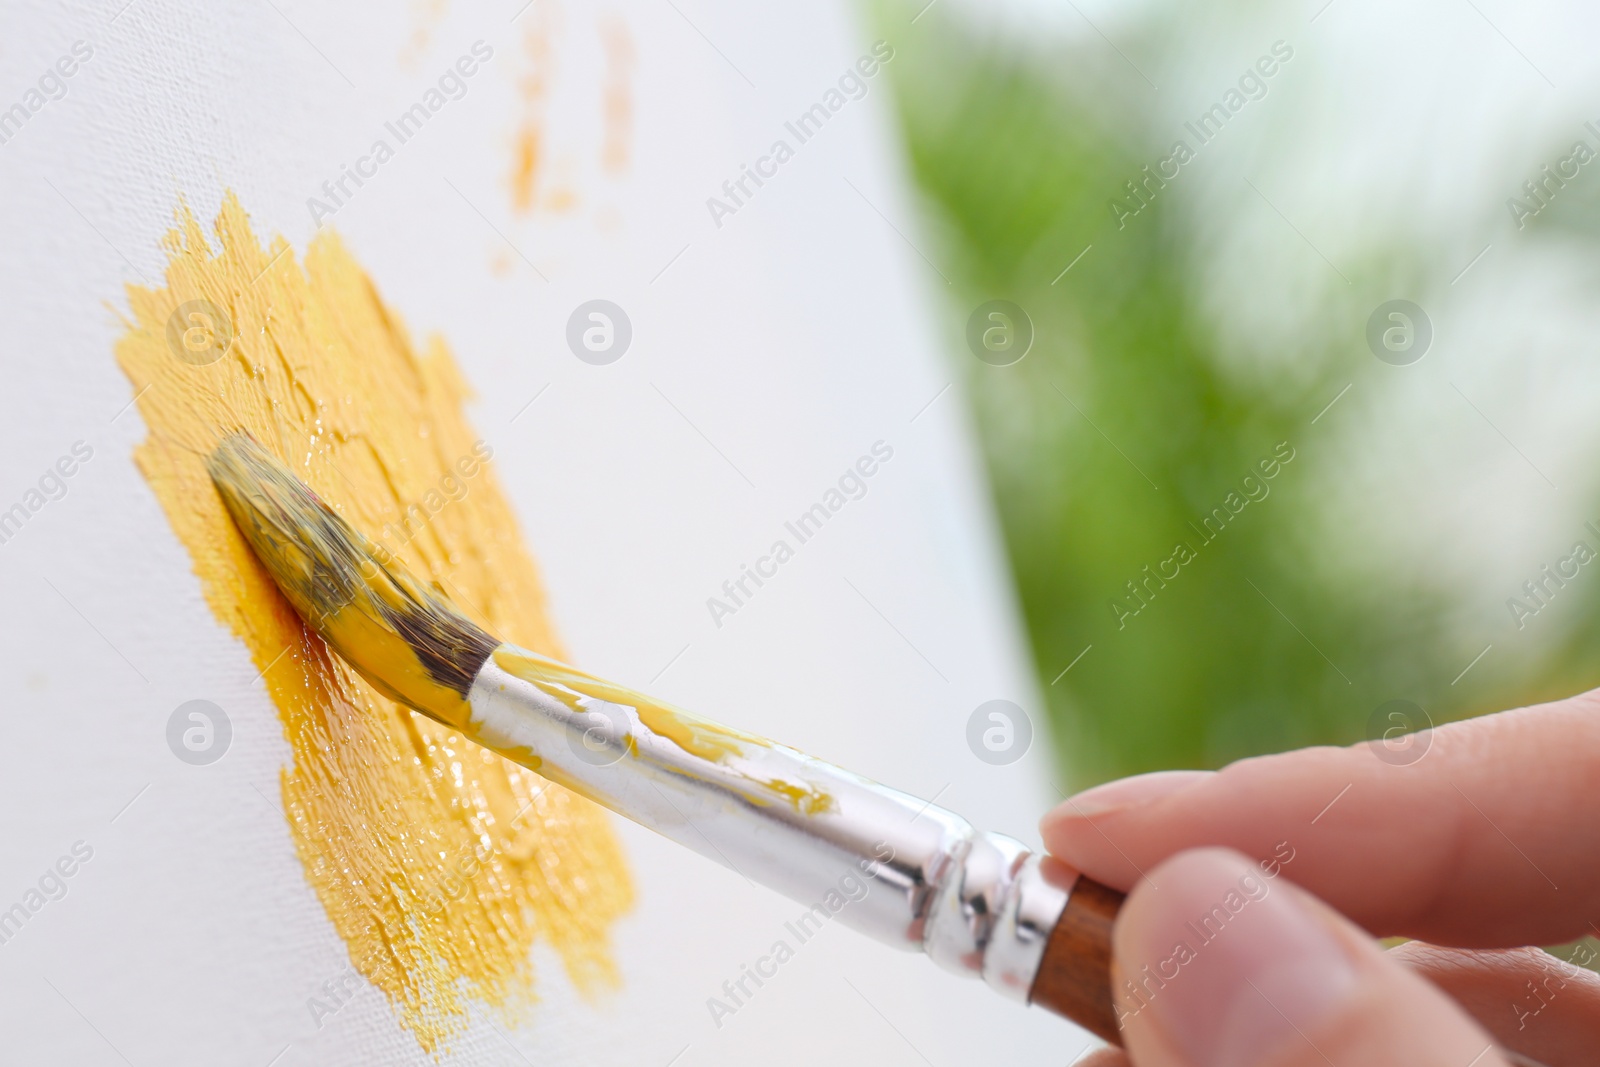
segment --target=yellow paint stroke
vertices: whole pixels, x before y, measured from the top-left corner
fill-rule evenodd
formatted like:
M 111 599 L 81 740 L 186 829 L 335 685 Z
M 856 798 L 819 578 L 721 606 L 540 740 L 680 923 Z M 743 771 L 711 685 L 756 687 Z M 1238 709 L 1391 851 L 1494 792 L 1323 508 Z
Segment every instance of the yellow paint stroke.
M 606 57 L 606 74 L 602 92 L 604 123 L 604 138 L 601 150 L 601 165 L 609 172 L 620 173 L 629 168 L 633 114 L 632 75 L 635 59 L 635 52 L 631 33 L 626 23 L 617 15 L 608 15 L 599 21 L 599 30 Z
M 247 429 L 340 513 L 492 632 L 560 658 L 534 562 L 521 543 L 513 515 L 462 411 L 469 393 L 442 338 L 419 348 L 334 232 L 324 229 L 309 244 L 302 267 L 283 238 L 262 249 L 239 202 L 229 195 L 216 222 L 216 251 L 187 208 L 166 241 L 169 260 L 163 289 L 127 288 L 132 317 L 115 348 L 150 434 L 134 456 L 191 558 L 211 610 L 246 644 L 281 718 L 293 762 L 280 773 L 283 804 L 305 873 L 358 970 L 386 994 L 401 1020 L 431 1052 L 466 1025 L 469 998 L 490 1005 L 513 1022 L 533 1001 L 532 944 L 541 939 L 556 951 L 575 985 L 587 993 L 618 981 L 607 938 L 612 923 L 631 905 L 631 883 L 607 817 L 599 808 L 381 696 L 309 633 L 251 554 L 207 476 L 203 459 L 226 433 Z
M 513 209 L 524 216 L 535 207 L 543 156 L 547 105 L 553 71 L 553 39 L 559 30 L 561 17 L 559 6 L 551 0 L 541 0 L 527 13 L 523 41 L 528 70 L 516 81 L 521 104 L 521 113 L 513 137 L 513 155 L 510 185 Z

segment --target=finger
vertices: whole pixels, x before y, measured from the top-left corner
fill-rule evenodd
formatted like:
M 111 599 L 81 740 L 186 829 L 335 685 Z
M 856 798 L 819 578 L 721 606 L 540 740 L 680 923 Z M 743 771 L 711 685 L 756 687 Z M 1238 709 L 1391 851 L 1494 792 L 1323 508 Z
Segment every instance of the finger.
M 1115 1049 L 1103 1048 L 1090 1053 L 1085 1057 L 1073 1062 L 1069 1067 L 1132 1067 L 1131 1062 L 1127 1057 L 1125 1052 Z
M 1442 992 L 1380 950 L 1353 926 L 1282 878 L 1267 879 L 1251 859 L 1224 849 L 1201 849 L 1182 853 L 1162 864 L 1132 890 L 1114 929 L 1114 987 L 1123 1034 L 1132 1060 L 1141 1067 L 1324 1067 L 1329 1063 L 1372 1067 L 1508 1067 L 1487 1034 Z
M 1064 861 L 1106 884 L 1126 889 L 1164 858 L 1186 848 L 1219 844 L 1280 865 L 1286 875 L 1377 935 L 1399 934 L 1465 947 L 1500 947 L 1569 941 L 1590 930 L 1589 918 L 1600 913 L 1600 821 L 1590 817 L 1594 781 L 1600 774 L 1600 691 L 1571 699 L 1454 724 L 1415 737 L 1409 763 L 1400 763 L 1381 745 L 1310 749 L 1241 761 L 1216 773 L 1186 772 L 1129 779 L 1089 791 L 1057 807 L 1041 823 L 1045 842 Z
M 1479 1022 L 1499 1044 L 1553 1067 L 1592 1062 L 1594 1048 L 1600 1047 L 1600 976 L 1535 948 L 1465 952 L 1412 941 L 1389 952 L 1391 958 L 1405 964 L 1443 990 Z

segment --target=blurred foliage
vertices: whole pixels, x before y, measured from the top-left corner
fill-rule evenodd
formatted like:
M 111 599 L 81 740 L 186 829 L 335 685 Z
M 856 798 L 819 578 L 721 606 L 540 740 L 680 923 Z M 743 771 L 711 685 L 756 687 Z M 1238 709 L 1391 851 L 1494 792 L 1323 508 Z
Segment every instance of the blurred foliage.
M 1059 754 L 1073 785 L 1164 767 L 1215 766 L 1246 755 L 1318 743 L 1350 743 L 1366 736 L 1373 711 L 1392 697 L 1414 699 L 1439 720 L 1488 709 L 1483 700 L 1556 695 L 1580 673 L 1578 650 L 1594 648 L 1592 623 L 1566 649 L 1567 682 L 1556 672 L 1542 686 L 1483 667 L 1470 707 L 1448 681 L 1475 652 L 1442 635 L 1439 619 L 1450 608 L 1423 587 L 1408 587 L 1403 567 L 1381 590 L 1357 583 L 1324 560 L 1327 534 L 1309 529 L 1312 452 L 1328 429 L 1310 421 L 1362 365 L 1376 364 L 1359 342 L 1366 314 L 1393 290 L 1379 280 L 1420 270 L 1412 258 L 1365 266 L 1343 305 L 1320 313 L 1350 327 L 1343 334 L 1309 322 L 1288 383 L 1226 371 L 1214 330 L 1200 313 L 1197 238 L 1167 193 L 1119 229 L 1107 202 L 1160 155 L 1149 132 L 1159 121 L 1110 99 L 1092 70 L 1106 53 L 1097 37 L 1040 60 L 1024 41 L 981 34 L 936 7 L 907 31 L 908 11 L 895 2 L 869 9 L 898 52 L 888 68 L 913 177 L 927 203 L 935 257 L 952 283 L 951 336 L 960 337 L 968 312 L 989 299 L 1010 299 L 1028 311 L 1037 333 L 1023 361 L 1005 368 L 961 360 Z M 1295 451 L 1261 501 L 1248 503 L 1210 543 L 1195 527 L 1285 442 Z M 1143 582 L 1182 541 L 1196 556 L 1165 584 Z M 1150 592 L 1138 616 L 1118 618 L 1113 597 L 1131 609 L 1130 580 Z

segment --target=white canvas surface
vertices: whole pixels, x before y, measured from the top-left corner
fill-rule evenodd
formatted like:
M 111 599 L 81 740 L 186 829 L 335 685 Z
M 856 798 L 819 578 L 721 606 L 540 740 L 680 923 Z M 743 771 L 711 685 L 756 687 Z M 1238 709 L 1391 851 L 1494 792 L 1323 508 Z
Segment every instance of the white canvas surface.
M 0 951 L 0 1063 L 287 1066 L 430 1063 L 370 986 L 318 1027 L 306 1004 L 349 960 L 295 858 L 276 792 L 289 749 L 252 663 L 206 608 L 187 556 L 130 457 L 145 431 L 113 352 L 127 281 L 160 284 L 162 237 L 182 196 L 209 224 L 226 189 L 237 190 L 261 237 L 284 233 L 300 255 L 315 228 L 306 201 L 478 39 L 496 56 L 330 220 L 416 335 L 442 332 L 479 395 L 471 411 L 543 569 L 559 629 L 581 665 L 844 765 L 1037 844 L 1036 817 L 1054 799 L 1042 718 L 949 355 L 930 312 L 944 281 L 920 255 L 882 72 L 719 228 L 704 202 L 757 158 L 871 46 L 846 4 L 747 5 L 689 0 L 560 4 L 547 134 L 551 164 L 580 198 L 570 214 L 512 215 L 505 183 L 523 73 L 521 2 L 437 6 L 291 0 L 137 0 L 82 4 L 9 0 L 0 52 L 0 108 L 14 103 L 78 40 L 94 55 L 0 150 L 0 306 L 5 326 L 4 388 L 0 388 L 0 509 L 15 503 L 78 440 L 94 455 L 0 550 L 0 594 L 7 609 L 0 651 L 0 908 L 11 905 L 79 841 L 93 855 Z M 777 938 L 798 907 L 638 828 L 621 826 L 640 904 L 615 930 L 625 988 L 585 1002 L 542 954 L 539 1009 L 515 1030 L 481 1014 L 440 1063 L 707 1066 L 720 1064 L 1071 1062 L 1088 1043 L 1081 1031 L 841 929 L 827 929 L 719 1029 L 705 1002 Z M 715 626 L 705 603 L 879 439 L 895 458 L 736 615 Z M 634 41 L 632 162 L 619 177 L 598 167 L 603 57 L 597 25 L 620 18 Z M 987 766 L 966 747 L 967 716 L 994 697 L 1035 712 L 1033 750 L 1012 766 Z M 596 296 L 621 304 L 634 324 L 631 350 L 609 367 L 580 363 L 563 341 L 571 309 Z M 180 763 L 163 736 L 172 709 L 192 698 L 217 702 L 233 723 L 228 755 L 205 768 Z M 431 43 L 409 51 L 411 31 L 426 24 Z

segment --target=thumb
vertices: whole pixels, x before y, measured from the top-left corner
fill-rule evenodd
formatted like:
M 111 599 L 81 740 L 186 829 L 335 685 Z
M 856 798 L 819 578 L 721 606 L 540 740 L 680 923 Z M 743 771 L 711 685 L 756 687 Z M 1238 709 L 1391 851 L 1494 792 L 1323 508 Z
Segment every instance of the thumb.
M 1507 1067 L 1490 1038 L 1439 990 L 1382 952 L 1363 932 L 1285 879 L 1268 877 L 1259 866 L 1238 853 L 1217 848 L 1183 852 L 1159 865 L 1131 892 L 1114 928 L 1113 984 L 1127 1048 L 1138 1067 L 1322 1067 L 1356 1063 L 1367 1067 Z

